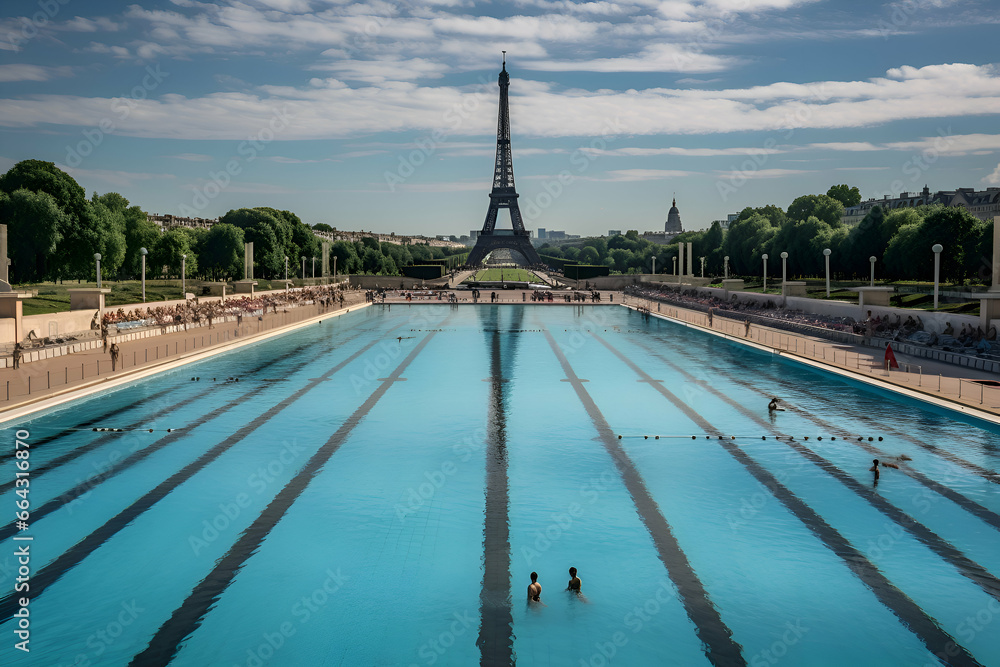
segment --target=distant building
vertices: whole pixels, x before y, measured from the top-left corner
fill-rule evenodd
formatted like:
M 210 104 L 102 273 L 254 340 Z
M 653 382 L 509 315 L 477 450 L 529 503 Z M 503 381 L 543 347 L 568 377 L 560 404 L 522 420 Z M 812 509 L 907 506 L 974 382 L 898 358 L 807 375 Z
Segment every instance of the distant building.
M 663 232 L 657 232 L 647 231 L 642 234 L 641 238 L 652 243 L 664 245 L 670 244 L 683 230 L 680 214 L 676 204 L 676 198 L 674 198 L 665 223 Z
M 546 239 L 547 237 L 547 232 L 546 228 L 542 228 L 540 227 L 538 228 L 537 229 L 537 239 L 542 240 Z
M 664 234 L 680 234 L 683 230 L 679 211 L 676 205 L 676 198 L 673 198 L 671 209 L 669 209 L 667 218 L 664 229 Z
M 973 188 L 960 188 L 950 191 L 939 191 L 932 194 L 926 184 L 920 193 L 901 192 L 897 198 L 885 194 L 882 199 L 872 198 L 851 207 L 846 207 L 841 222 L 849 227 L 857 224 L 877 205 L 885 211 L 927 205 L 940 204 L 950 207 L 960 206 L 965 208 L 974 216 L 985 221 L 991 221 L 994 216 L 1000 215 L 1000 187 L 990 187 L 983 191 L 977 191 Z
M 621 230 L 609 230 L 608 232 L 608 236 L 610 237 L 619 236 L 622 234 Z
M 195 218 L 176 216 L 169 214 L 159 214 L 153 213 L 147 215 L 147 220 L 156 224 L 162 232 L 178 227 L 199 228 L 209 228 L 219 222 L 218 218 L 213 219 Z

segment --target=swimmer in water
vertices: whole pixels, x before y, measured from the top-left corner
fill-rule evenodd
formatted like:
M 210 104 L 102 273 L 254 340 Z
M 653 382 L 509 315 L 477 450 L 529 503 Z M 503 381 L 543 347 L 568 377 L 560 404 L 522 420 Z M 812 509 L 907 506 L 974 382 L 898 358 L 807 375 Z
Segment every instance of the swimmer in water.
M 784 411 L 784 409 L 779 407 L 778 404 L 779 398 L 773 397 L 769 403 L 768 408 L 769 412 Z
M 874 480 L 877 485 L 880 474 L 879 469 L 879 459 L 873 459 L 873 464 L 869 471 L 874 472 Z
M 580 592 L 582 583 L 581 579 L 577 575 L 577 570 L 574 566 L 569 568 L 570 579 L 568 583 L 567 590 L 571 591 Z
M 537 581 L 538 576 L 536 572 L 532 572 L 530 576 L 531 580 L 531 584 L 528 587 L 527 592 L 528 602 L 540 602 L 540 595 L 542 587 Z

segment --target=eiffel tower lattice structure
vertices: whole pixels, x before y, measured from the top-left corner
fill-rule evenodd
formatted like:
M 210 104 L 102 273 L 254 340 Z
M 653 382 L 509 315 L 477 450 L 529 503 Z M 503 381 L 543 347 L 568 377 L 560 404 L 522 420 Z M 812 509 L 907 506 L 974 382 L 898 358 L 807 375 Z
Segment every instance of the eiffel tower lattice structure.
M 512 161 L 508 101 L 509 75 L 505 69 L 505 51 L 503 65 L 498 81 L 500 92 L 498 122 L 497 145 L 493 186 L 490 196 L 490 204 L 482 230 L 479 235 L 476 244 L 468 257 L 467 264 L 474 266 L 482 265 L 493 250 L 505 248 L 511 250 L 514 257 L 523 256 L 527 265 L 540 265 L 542 261 L 531 244 L 529 234 L 524 226 L 517 200 L 519 196 L 515 189 Z M 512 226 L 511 232 L 495 230 L 498 213 L 501 208 L 509 209 Z

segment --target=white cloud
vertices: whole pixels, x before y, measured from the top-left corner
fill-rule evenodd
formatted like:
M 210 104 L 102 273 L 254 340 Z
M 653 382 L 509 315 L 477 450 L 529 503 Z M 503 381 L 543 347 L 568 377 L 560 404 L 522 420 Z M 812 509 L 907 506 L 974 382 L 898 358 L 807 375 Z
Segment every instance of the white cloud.
M 26 64 L 11 64 L 9 65 L 0 65 L 0 82 L 33 81 L 47 81 L 53 78 L 68 76 L 72 73 L 71 67 L 49 67 Z
M 981 182 L 986 185 L 991 186 L 1000 186 L 1000 162 L 997 166 L 993 172 L 982 179 Z
M 96 169 L 73 168 L 60 164 L 56 165 L 83 185 L 85 190 L 94 189 L 86 185 L 95 181 L 118 188 L 125 188 L 133 186 L 137 181 L 162 180 L 170 180 L 176 177 L 171 174 L 162 174 L 127 171 Z
M 213 160 L 212 156 L 203 154 L 191 153 L 184 153 L 175 155 L 165 156 L 166 157 L 188 161 L 199 162 L 207 162 Z
M 697 172 L 677 170 L 649 169 L 626 169 L 622 170 L 611 170 L 606 172 L 601 176 L 591 176 L 579 177 L 583 180 L 615 182 L 625 182 L 640 181 L 661 180 L 673 178 L 681 178 L 693 175 L 697 175 Z

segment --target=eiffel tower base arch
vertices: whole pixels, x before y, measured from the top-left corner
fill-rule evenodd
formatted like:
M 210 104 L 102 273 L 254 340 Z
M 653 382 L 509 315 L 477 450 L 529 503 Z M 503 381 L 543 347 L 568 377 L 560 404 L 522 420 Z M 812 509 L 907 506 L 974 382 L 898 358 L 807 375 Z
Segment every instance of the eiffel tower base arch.
M 524 256 L 528 266 L 542 265 L 542 261 L 527 235 L 500 235 L 481 232 L 473 249 L 470 253 L 466 263 L 471 266 L 477 266 L 483 264 L 490 253 L 498 249 L 510 249 Z

